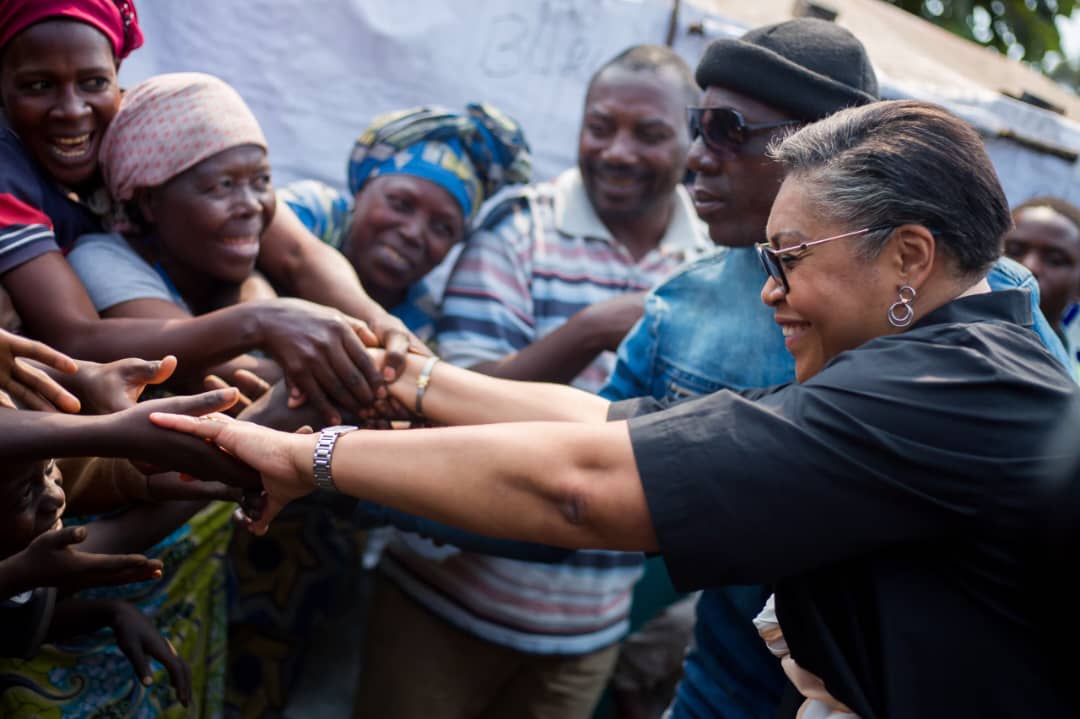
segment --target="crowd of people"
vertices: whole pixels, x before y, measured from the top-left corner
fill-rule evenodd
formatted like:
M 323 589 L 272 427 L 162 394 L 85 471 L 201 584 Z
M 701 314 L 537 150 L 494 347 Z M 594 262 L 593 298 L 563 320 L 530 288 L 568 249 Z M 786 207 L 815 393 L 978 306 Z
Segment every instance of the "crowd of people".
M 424 104 L 359 122 L 340 189 L 310 179 L 275 189 L 267 139 L 242 97 L 221 78 L 196 72 L 159 75 L 121 90 L 118 66 L 144 42 L 131 0 L 6 0 L 0 6 L 0 455 L 0 628 L 0 715 L 7 717 L 280 717 L 312 642 L 362 553 L 379 558 L 354 706 L 354 717 L 585 719 L 612 684 L 621 718 L 1077 716 L 1068 655 L 1073 631 L 1051 581 L 1076 544 L 1077 454 L 1066 432 L 1079 395 L 1077 354 L 1066 328 L 1080 299 L 1080 209 L 1057 197 L 1033 197 L 1011 210 L 977 131 L 943 108 L 914 100 L 883 101 L 865 47 L 848 31 L 826 20 L 794 19 L 710 44 L 694 70 L 667 46 L 634 45 L 594 70 L 584 97 L 576 165 L 553 178 L 533 178 L 527 126 L 480 98 L 464 98 L 460 111 Z M 685 600 L 629 641 L 631 602 L 649 553 L 658 554 Z

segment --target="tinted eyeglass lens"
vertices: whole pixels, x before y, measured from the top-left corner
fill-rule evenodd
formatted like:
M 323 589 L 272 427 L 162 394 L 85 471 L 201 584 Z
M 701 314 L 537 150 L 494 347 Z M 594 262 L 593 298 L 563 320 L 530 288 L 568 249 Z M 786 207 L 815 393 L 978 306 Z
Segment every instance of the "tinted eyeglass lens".
M 759 260 L 767 274 L 781 285 L 786 292 L 788 288 L 786 277 L 779 259 L 771 254 L 765 246 L 757 246 Z
M 715 144 L 741 145 L 746 141 L 745 125 L 740 115 L 735 111 L 724 108 L 705 110 L 701 122 L 706 139 Z
M 705 145 L 711 148 L 717 148 L 737 146 L 743 144 L 746 139 L 745 124 L 742 118 L 736 111 L 725 108 L 688 108 L 688 122 L 690 137 L 692 141 L 702 136 Z

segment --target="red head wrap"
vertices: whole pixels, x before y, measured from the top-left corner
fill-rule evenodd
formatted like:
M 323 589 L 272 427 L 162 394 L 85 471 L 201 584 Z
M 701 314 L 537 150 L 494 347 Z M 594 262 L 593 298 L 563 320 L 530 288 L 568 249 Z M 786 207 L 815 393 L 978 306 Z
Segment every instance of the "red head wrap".
M 16 35 L 35 23 L 54 18 L 68 18 L 86 23 L 103 33 L 111 43 L 117 60 L 122 60 L 132 51 L 143 44 L 143 36 L 138 24 L 137 14 L 132 0 L 4 0 L 0 5 L 0 48 L 4 47 Z

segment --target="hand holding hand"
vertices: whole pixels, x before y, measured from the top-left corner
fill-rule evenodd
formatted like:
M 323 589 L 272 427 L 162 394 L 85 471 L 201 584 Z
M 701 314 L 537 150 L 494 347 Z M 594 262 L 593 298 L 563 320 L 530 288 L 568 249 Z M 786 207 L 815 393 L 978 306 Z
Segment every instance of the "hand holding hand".
M 234 389 L 226 389 L 189 396 L 177 396 L 142 402 L 129 409 L 100 418 L 104 424 L 103 441 L 107 440 L 111 456 L 122 456 L 161 469 L 175 470 L 194 477 L 207 478 L 243 489 L 257 489 L 261 487 L 257 472 L 233 456 L 206 442 L 196 438 L 158 428 L 147 419 L 155 412 L 189 414 L 198 416 L 227 409 L 237 401 L 238 392 Z
M 328 423 L 337 424 L 342 419 L 334 404 L 353 411 L 369 406 L 380 392 L 384 393 L 382 376 L 364 350 L 365 345 L 376 345 L 380 339 L 366 323 L 328 307 L 297 299 L 280 299 L 262 304 L 264 314 L 261 321 L 264 348 L 277 362 L 285 373 L 286 383 L 294 395 L 310 401 Z
M 248 422 L 234 420 L 222 414 L 198 417 L 156 412 L 150 415 L 151 422 L 158 427 L 188 434 L 216 445 L 256 470 L 260 475 L 266 495 L 261 515 L 249 527 L 254 533 L 263 534 L 275 516 L 290 502 L 314 491 L 315 485 L 310 473 L 310 460 L 306 459 L 304 467 L 298 466 L 293 458 L 298 456 L 311 457 L 315 440 L 306 434 L 293 434 L 276 431 Z

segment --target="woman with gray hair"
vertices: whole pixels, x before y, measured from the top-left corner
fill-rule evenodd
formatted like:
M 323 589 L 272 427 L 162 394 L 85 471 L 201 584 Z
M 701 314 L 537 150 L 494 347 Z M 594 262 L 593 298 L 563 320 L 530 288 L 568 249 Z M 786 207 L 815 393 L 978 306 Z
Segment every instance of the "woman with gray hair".
M 768 244 L 759 250 L 769 274 L 761 298 L 774 309 L 796 363 L 797 383 L 767 390 L 721 392 L 668 407 L 650 398 L 613 404 L 567 387 L 495 380 L 417 356 L 391 391 L 398 403 L 434 422 L 464 426 L 407 432 L 371 432 L 333 426 L 316 435 L 288 435 L 219 417 L 154 416 L 154 422 L 213 441 L 261 472 L 267 497 L 251 509 L 253 530 L 261 531 L 284 504 L 321 486 L 490 534 L 567 546 L 659 551 L 680 589 L 747 583 L 774 584 L 778 614 L 793 660 L 822 679 L 830 695 L 861 717 L 1076 716 L 1078 706 L 1065 674 L 1068 663 L 1055 661 L 1041 603 L 1042 521 L 1054 489 L 1056 454 L 1044 441 L 1078 394 L 1078 388 L 1033 334 L 1029 299 L 1020 291 L 990 292 L 984 277 L 1010 224 L 1007 202 L 976 131 L 938 106 L 899 100 L 846 110 L 787 137 L 772 153 L 787 171 L 768 223 Z

